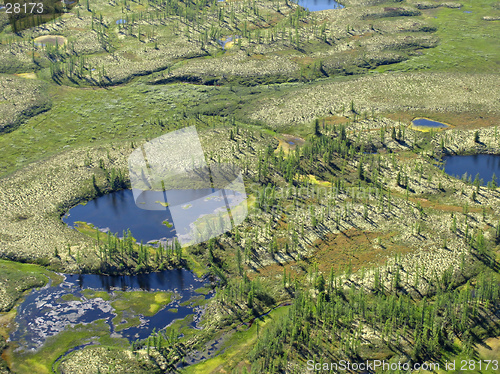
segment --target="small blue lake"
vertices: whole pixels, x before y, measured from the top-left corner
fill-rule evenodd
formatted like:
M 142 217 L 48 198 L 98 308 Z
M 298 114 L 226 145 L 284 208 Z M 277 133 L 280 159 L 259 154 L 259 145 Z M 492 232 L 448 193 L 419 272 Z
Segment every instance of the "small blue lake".
M 298 0 L 297 3 L 301 6 L 307 9 L 312 12 L 313 11 L 317 11 L 333 9 L 339 9 L 344 8 L 344 6 L 337 2 L 333 0 Z
M 218 42 L 224 50 L 226 47 L 230 48 L 228 45 L 228 43 L 235 42 L 236 44 L 237 39 L 239 39 L 242 37 L 237 35 L 235 36 L 228 36 L 227 38 L 223 39 L 219 39 Z
M 465 173 L 474 180 L 475 176 L 479 173 L 479 179 L 483 179 L 483 185 L 485 185 L 492 180 L 493 174 L 495 174 L 497 178 L 500 177 L 500 155 L 491 155 L 482 154 L 478 155 L 470 155 L 460 156 L 462 155 L 447 156 L 443 157 L 445 172 L 449 175 L 460 179 Z
M 116 21 L 116 23 L 117 25 L 122 24 L 124 24 L 128 22 L 124 19 L 120 19 Z
M 313 11 L 317 11 L 333 9 L 339 9 L 344 8 L 344 6 L 334 0 L 291 0 L 293 1 L 299 5 L 307 9 L 312 12 Z M 223 2 L 226 0 L 218 0 L 218 2 Z
M 412 123 L 414 126 L 419 127 L 433 128 L 437 129 L 442 128 L 448 128 L 449 126 L 443 123 L 423 118 L 413 119 Z

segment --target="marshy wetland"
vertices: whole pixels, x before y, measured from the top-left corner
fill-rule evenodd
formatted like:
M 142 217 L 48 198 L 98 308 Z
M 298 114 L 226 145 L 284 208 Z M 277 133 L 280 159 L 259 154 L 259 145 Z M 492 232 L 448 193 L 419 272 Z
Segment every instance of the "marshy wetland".
M 153 273 L 130 276 L 114 276 L 85 274 L 75 275 L 61 275 L 65 278 L 57 285 L 48 284 L 47 287 L 31 292 L 17 310 L 17 315 L 14 321 L 16 328 L 9 337 L 10 341 L 15 342 L 14 354 L 27 355 L 40 349 L 48 340 L 71 326 L 86 325 L 102 320 L 109 325 L 111 335 L 117 338 L 125 338 L 131 342 L 148 338 L 153 329 L 160 331 L 166 328 L 176 319 L 182 319 L 191 314 L 198 321 L 203 310 L 194 308 L 193 304 L 201 305 L 206 297 L 199 298 L 201 292 L 210 296 L 210 283 L 197 278 L 191 272 L 181 269 Z M 196 322 L 191 325 L 196 328 Z
M 0 12 L 0 352 L 0 373 L 268 373 L 305 372 L 307 360 L 330 362 L 378 359 L 415 363 L 494 358 L 500 333 L 500 192 L 492 174 L 499 175 L 500 136 L 499 121 L 500 8 L 496 1 L 380 1 L 360 0 L 295 2 L 275 0 L 197 1 L 87 1 L 36 27 L 14 31 L 5 13 Z M 132 195 L 127 158 L 148 141 L 187 126 L 195 126 L 209 167 L 231 162 L 240 168 L 246 188 L 248 217 L 232 230 L 200 244 L 182 247 L 172 240 L 179 231 L 162 198 L 150 197 L 165 209 L 151 212 L 140 208 Z M 199 218 L 186 202 L 183 216 L 190 221 Z M 206 205 L 213 209 L 221 201 L 209 200 Z

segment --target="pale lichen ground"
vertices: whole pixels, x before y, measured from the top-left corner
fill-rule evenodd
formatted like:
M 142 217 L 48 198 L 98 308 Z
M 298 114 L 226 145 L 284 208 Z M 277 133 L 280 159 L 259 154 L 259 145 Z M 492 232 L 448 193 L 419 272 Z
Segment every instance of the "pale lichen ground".
M 42 111 L 50 108 L 50 102 L 46 93 L 47 86 L 44 82 L 13 76 L 0 75 L 0 134 L 4 131 L 12 129 L 31 116 Z
M 439 112 L 476 112 L 480 110 L 484 113 L 499 114 L 499 92 L 497 88 L 500 84 L 500 76 L 491 74 L 429 73 L 393 73 L 391 74 L 377 74 L 344 81 L 298 86 L 279 98 L 271 98 L 254 109 L 250 115 L 252 119 L 271 124 L 277 128 L 284 125 L 309 123 L 316 118 L 350 111 L 351 101 L 358 113 L 387 112 L 424 110 Z

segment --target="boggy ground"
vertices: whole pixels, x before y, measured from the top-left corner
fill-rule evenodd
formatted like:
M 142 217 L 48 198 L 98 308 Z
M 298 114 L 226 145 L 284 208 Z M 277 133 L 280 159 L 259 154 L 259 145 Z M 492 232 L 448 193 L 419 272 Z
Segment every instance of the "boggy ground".
M 230 234 L 218 238 L 210 259 L 205 245 L 188 249 L 186 256 L 193 256 L 200 264 L 228 263 L 230 276 L 237 276 L 235 253 L 241 250 L 242 268 L 253 282 L 263 279 L 275 303 L 287 300 L 288 296 L 273 283 L 283 270 L 313 286 L 309 268 L 317 261 L 319 271 L 326 275 L 331 267 L 340 275 L 339 282 L 373 290 L 375 276 L 380 278 L 378 287 L 419 296 L 434 293 L 444 270 L 453 269 L 454 278 L 462 281 L 474 275 L 481 262 L 467 244 L 471 236 L 483 232 L 486 239 L 493 240 L 499 215 L 498 192 L 493 189 L 472 186 L 443 174 L 434 164 L 431 154 L 456 153 L 455 148 L 460 144 L 460 152 L 498 152 L 498 132 L 492 127 L 479 129 L 480 144 L 474 142 L 475 130 L 448 130 L 437 133 L 418 133 L 390 119 L 355 119 L 351 112 L 352 121 L 346 122 L 346 137 L 359 147 L 374 148 L 385 152 L 378 155 L 361 154 L 353 158 L 335 158 L 328 164 L 324 156 L 317 159 L 314 169 L 306 161 L 301 177 L 296 177 L 305 187 L 297 197 L 277 198 L 268 211 L 255 209 L 245 223 Z M 96 183 L 103 193 L 112 189 L 105 177 L 106 170 L 126 168 L 126 157 L 132 150 L 129 143 L 104 148 L 98 147 L 71 150 L 31 165 L 2 179 L 2 206 L 8 207 L 2 222 L 2 247 L 4 257 L 34 261 L 67 271 L 90 271 L 100 268 L 94 240 L 68 228 L 60 220 L 60 214 L 74 204 L 96 196 L 91 175 L 97 175 Z M 277 185 L 276 195 L 287 188 L 275 161 L 293 157 L 294 152 L 279 152 L 278 134 L 257 131 L 250 127 L 236 125 L 231 127 L 200 130 L 211 161 L 230 159 L 242 165 L 250 192 L 259 200 L 260 188 L 271 182 Z M 207 326 L 224 328 L 235 318 L 245 320 L 248 313 L 244 303 L 229 305 L 222 298 L 208 307 L 211 311 Z M 78 367 L 81 358 L 101 351 L 97 348 L 85 348 L 84 352 L 69 356 L 64 368 Z M 269 148 L 275 160 L 269 162 L 268 174 L 258 178 L 259 158 L 263 158 Z M 325 120 L 325 126 L 319 125 L 324 137 L 339 138 L 341 129 Z M 375 185 L 357 183 L 359 162 L 365 166 L 365 178 Z M 117 350 L 113 356 L 122 363 L 134 356 Z M 199 345 L 197 338 L 183 339 L 183 349 Z M 401 140 L 391 138 L 392 127 L 404 130 Z M 395 176 L 399 172 L 408 188 L 396 184 Z M 337 180 L 343 180 L 341 190 L 332 188 Z M 308 141 L 298 149 L 306 147 L 316 138 L 309 136 Z M 210 331 L 204 332 L 202 341 L 210 336 Z M 366 240 L 360 240 L 358 232 L 363 232 Z M 157 366 L 162 359 L 160 355 L 154 361 Z M 443 149 L 440 138 L 446 138 Z
M 483 16 L 499 14 L 499 7 L 492 1 L 378 3 L 351 0 L 344 9 L 311 14 L 281 2 L 226 2 L 204 5 L 194 13 L 153 8 L 158 4 L 90 2 L 93 18 L 83 3 L 61 19 L 15 36 L 6 26 L 0 35 L 0 82 L 4 98 L 0 105 L 1 136 L 2 156 L 0 163 L 0 257 L 39 263 L 61 271 L 134 271 L 138 260 L 132 257 L 124 270 L 115 259 L 103 267 L 92 231 L 89 236 L 66 227 L 60 220 L 61 214 L 75 204 L 127 186 L 126 160 L 129 153 L 144 141 L 187 125 L 197 125 L 211 162 L 231 160 L 241 165 L 251 199 L 252 214 L 243 225 L 216 240 L 185 250 L 179 263 L 203 272 L 212 271 L 222 279 L 217 295 L 207 306 L 201 332 L 186 327 L 189 321 L 179 321 L 170 329 L 130 348 L 127 342 L 110 340 L 108 328 L 97 322 L 91 331 L 81 325 L 55 338 L 49 347 L 61 347 L 61 353 L 97 336 L 102 346 L 81 349 L 59 361 L 58 366 L 68 373 L 101 371 L 138 372 L 173 369 L 191 349 L 203 351 L 223 333 L 228 336 L 225 353 L 186 370 L 201 373 L 248 369 L 256 362 L 257 342 L 266 340 L 291 310 L 296 310 L 300 290 L 312 296 L 315 303 L 303 328 L 313 325 L 308 346 L 289 346 L 292 367 L 300 372 L 303 360 L 332 351 L 339 358 L 351 357 L 347 341 L 363 341 L 358 356 L 386 358 L 401 354 L 390 347 L 401 346 L 407 358 L 419 335 L 398 330 L 397 338 L 386 336 L 392 326 L 365 325 L 364 315 L 342 331 L 347 337 L 324 334 L 325 327 L 308 323 L 325 300 L 340 294 L 359 305 L 357 290 L 361 290 L 378 304 L 408 295 L 419 305 L 432 304 L 438 297 L 480 286 L 479 271 L 498 281 L 498 191 L 448 177 L 434 165 L 443 154 L 484 153 L 499 154 L 498 123 L 498 21 L 484 21 Z M 482 339 L 497 335 L 495 299 L 477 302 L 471 297 L 470 332 L 448 332 L 454 342 L 440 358 L 466 357 L 472 335 L 478 348 Z M 47 271 L 9 265 L 0 281 L 3 311 L 11 308 L 27 288 L 44 285 Z M 286 162 L 321 139 L 341 139 L 343 125 L 349 143 L 337 151 L 302 155 L 299 175 L 287 175 Z M 277 196 L 291 186 L 310 186 L 295 197 L 277 198 L 266 211 L 257 209 L 263 186 L 275 186 Z M 425 116 L 452 124 L 451 130 L 422 134 L 406 127 L 414 116 Z M 50 372 L 55 358 L 40 351 L 21 366 L 25 372 Z M 50 34 L 63 34 L 70 42 L 61 49 L 33 47 L 31 38 Z M 244 37 L 224 53 L 216 39 L 235 34 Z M 293 305 L 278 308 L 246 330 L 246 323 L 278 304 L 292 301 Z M 1 335 L 6 338 L 14 310 L 1 314 Z M 301 138 L 299 147 L 287 147 L 290 136 Z M 127 84 L 103 88 L 77 88 L 81 86 L 112 85 L 133 80 Z M 14 369 L 16 357 L 2 355 Z M 317 117 L 321 135 L 312 135 Z M 328 286 L 330 270 L 337 287 Z M 118 17 L 128 20 L 124 27 L 116 24 Z M 209 85 L 167 84 L 182 81 Z M 12 73 L 33 73 L 17 77 Z
M 116 2 L 108 3 L 97 1 L 87 7 L 81 4 L 57 20 L 14 35 L 7 26 L 0 35 L 3 40 L 0 49 L 6 52 L 0 63 L 0 71 L 5 73 L 38 71 L 39 75 L 67 84 L 86 85 L 107 85 L 125 82 L 136 76 L 160 72 L 153 80 L 158 82 L 185 81 L 208 83 L 240 82 L 248 84 L 305 80 L 339 74 L 361 73 L 377 66 L 401 62 L 415 55 L 416 50 L 435 47 L 439 41 L 433 34 L 437 29 L 421 17 L 422 12 L 411 3 L 396 8 L 392 2 L 370 6 L 348 6 L 342 9 L 310 13 L 288 1 L 250 1 L 165 4 L 154 2 Z M 59 48 L 37 46 L 30 41 L 42 35 L 63 35 L 69 42 Z M 230 49 L 223 50 L 219 42 L 221 38 L 235 35 L 241 36 Z

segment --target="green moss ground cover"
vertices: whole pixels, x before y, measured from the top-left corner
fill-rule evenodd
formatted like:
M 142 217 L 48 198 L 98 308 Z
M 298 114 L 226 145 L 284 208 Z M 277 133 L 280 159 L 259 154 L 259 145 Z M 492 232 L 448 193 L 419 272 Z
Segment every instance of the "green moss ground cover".
M 163 292 L 151 293 L 139 291 L 123 292 L 115 290 L 111 304 L 118 314 L 113 320 L 116 327 L 117 331 L 133 326 L 137 326 L 140 322 L 138 317 L 133 317 L 129 319 L 129 315 L 137 316 L 139 314 L 146 316 L 153 316 L 162 308 L 167 305 L 172 301 L 172 294 Z M 122 323 L 123 319 L 127 321 L 127 323 Z
M 500 15 L 500 11 L 497 6 L 498 1 L 490 0 L 471 1 L 467 0 L 459 2 L 463 7 L 454 9 L 445 7 L 424 10 L 422 17 L 437 29 L 436 34 L 440 41 L 436 48 L 422 50 L 420 55 L 404 62 L 388 66 L 381 66 L 376 69 L 381 72 L 392 70 L 413 71 L 411 70 L 453 71 L 471 73 L 478 72 L 498 72 L 500 57 L 500 42 L 497 36 L 500 34 L 500 22 L 494 21 L 486 21 L 482 18 L 494 14 Z
M 247 358 L 254 344 L 269 325 L 275 323 L 276 319 L 288 312 L 288 307 L 282 307 L 272 311 L 269 315 L 255 320 L 251 327 L 246 330 L 234 332 L 229 339 L 225 342 L 221 348 L 225 352 L 195 365 L 189 367 L 182 372 L 188 374 L 209 373 L 216 372 L 217 368 L 224 367 L 249 367 Z
M 17 373 L 31 373 L 35 372 L 41 374 L 52 373 L 52 366 L 56 359 L 72 348 L 94 339 L 109 335 L 109 326 L 102 320 L 98 320 L 89 325 L 79 325 L 68 328 L 55 336 L 48 338 L 47 341 L 41 349 L 34 353 L 27 353 L 25 354 L 12 352 L 10 354 L 12 362 L 12 369 Z
M 60 276 L 38 265 L 17 263 L 12 261 L 0 260 L 0 291 L 1 295 L 0 300 L 0 312 L 9 311 L 15 303 L 24 293 L 26 291 L 36 287 L 41 287 L 48 283 L 49 278 L 54 286 L 62 280 Z

